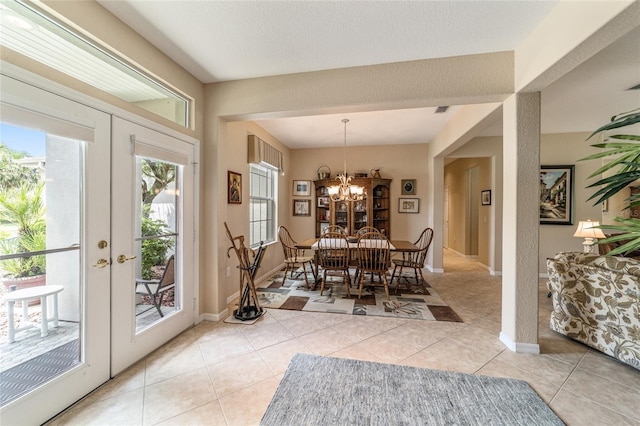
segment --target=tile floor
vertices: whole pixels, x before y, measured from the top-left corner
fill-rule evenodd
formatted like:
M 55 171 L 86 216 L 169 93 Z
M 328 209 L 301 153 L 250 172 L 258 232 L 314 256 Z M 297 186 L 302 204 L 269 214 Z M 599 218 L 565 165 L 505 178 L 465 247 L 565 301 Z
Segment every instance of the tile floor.
M 425 278 L 463 319 L 465 323 L 453 323 L 271 310 L 255 325 L 203 322 L 182 334 L 124 372 L 48 423 L 52 425 L 253 425 L 258 424 L 293 354 L 300 352 L 384 362 L 526 380 L 568 425 L 640 425 L 640 372 L 549 330 L 547 324 L 551 305 L 543 282 L 540 286 L 540 355 L 512 353 L 499 341 L 501 281 L 470 261 L 446 254 L 444 274 L 425 274 Z

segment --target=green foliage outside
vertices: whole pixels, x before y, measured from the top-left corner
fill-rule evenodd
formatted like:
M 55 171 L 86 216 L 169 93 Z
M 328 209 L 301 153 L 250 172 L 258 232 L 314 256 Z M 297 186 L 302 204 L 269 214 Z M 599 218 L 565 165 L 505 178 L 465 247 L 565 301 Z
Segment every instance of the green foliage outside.
M 17 237 L 0 241 L 0 253 L 9 254 L 46 250 L 46 233 L 45 208 L 42 194 L 44 187 L 44 183 L 32 184 L 27 182 L 18 187 L 13 187 L 6 190 L 0 191 L 0 222 L 17 226 Z M 15 278 L 29 277 L 44 274 L 46 270 L 45 255 L 39 255 L 26 258 L 18 258 L 2 261 L 1 269 L 8 275 Z
M 2 143 L 0 143 L 0 170 L 3 170 L 0 174 L 0 192 L 4 192 L 14 188 L 18 188 L 24 184 L 36 185 L 39 181 L 39 176 L 37 170 L 22 165 L 14 161 L 25 157 L 26 153 L 14 151 Z
M 157 278 L 152 268 L 156 266 L 164 264 L 168 250 L 174 248 L 175 244 L 174 237 L 161 237 L 159 238 L 151 238 L 142 240 L 141 254 L 142 258 L 141 263 L 141 274 L 143 279 L 152 279 Z M 171 231 L 164 221 L 150 218 L 150 204 L 144 204 L 143 207 L 141 225 L 141 233 L 142 237 L 150 237 L 168 234 Z
M 640 109 L 613 116 L 610 122 L 593 132 L 587 140 L 599 134 L 605 135 L 603 142 L 591 145 L 592 147 L 600 149 L 600 152 L 587 157 L 581 160 L 607 159 L 609 160 L 589 177 L 594 177 L 613 170 L 614 174 L 598 180 L 587 188 L 599 188 L 589 199 L 596 199 L 595 205 L 602 203 L 640 179 L 640 134 L 624 134 L 618 133 L 610 135 L 608 132 L 640 123 Z M 616 234 L 608 238 L 600 240 L 599 243 L 618 242 L 626 242 L 610 252 L 611 255 L 626 254 L 640 249 L 640 218 L 613 218 L 620 225 L 601 225 L 600 228 L 616 232 Z M 626 199 L 624 209 L 640 206 L 640 194 L 635 194 Z

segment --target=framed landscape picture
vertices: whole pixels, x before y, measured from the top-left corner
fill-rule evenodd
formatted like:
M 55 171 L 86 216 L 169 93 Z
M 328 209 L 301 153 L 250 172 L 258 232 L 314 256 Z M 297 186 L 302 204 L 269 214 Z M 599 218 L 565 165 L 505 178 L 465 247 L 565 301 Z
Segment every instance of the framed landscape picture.
M 540 183 L 539 218 L 541 224 L 573 225 L 573 187 L 574 165 L 561 165 L 559 166 L 541 166 L 540 175 Z

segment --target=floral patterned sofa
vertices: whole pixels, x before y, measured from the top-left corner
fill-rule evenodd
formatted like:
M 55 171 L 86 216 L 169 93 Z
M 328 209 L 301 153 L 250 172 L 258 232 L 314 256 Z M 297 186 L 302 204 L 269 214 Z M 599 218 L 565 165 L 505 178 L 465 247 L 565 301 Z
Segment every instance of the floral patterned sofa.
M 553 309 L 550 321 L 550 328 L 556 331 L 614 357 L 640 370 L 640 261 L 625 257 L 603 256 L 579 252 L 560 252 L 552 259 L 546 259 L 549 278 L 547 285 L 553 302 Z

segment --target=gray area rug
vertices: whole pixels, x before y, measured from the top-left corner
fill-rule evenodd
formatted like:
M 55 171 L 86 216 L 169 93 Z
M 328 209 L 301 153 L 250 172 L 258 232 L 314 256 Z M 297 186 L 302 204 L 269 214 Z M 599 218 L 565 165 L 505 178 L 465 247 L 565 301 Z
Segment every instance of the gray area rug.
M 302 354 L 296 354 L 289 365 L 281 382 L 261 421 L 261 425 L 500 425 L 565 425 L 525 381 L 499 378 L 379 363 Z

